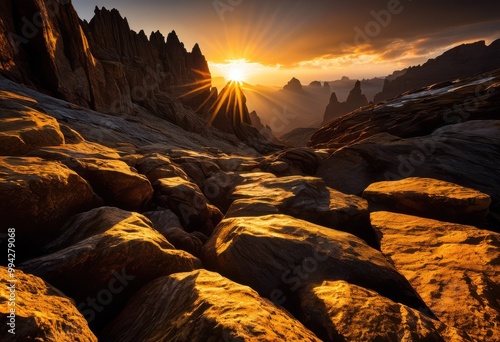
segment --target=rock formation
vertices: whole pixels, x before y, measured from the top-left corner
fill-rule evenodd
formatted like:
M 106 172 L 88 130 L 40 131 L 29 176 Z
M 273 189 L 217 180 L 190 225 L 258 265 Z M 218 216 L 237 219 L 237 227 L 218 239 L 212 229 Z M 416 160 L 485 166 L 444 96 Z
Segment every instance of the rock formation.
M 301 82 L 297 78 L 294 77 L 284 86 L 283 90 L 286 91 L 294 92 L 298 93 L 303 92 L 304 89 L 303 88 Z
M 334 119 L 367 105 L 368 101 L 365 95 L 362 94 L 361 89 L 361 82 L 357 80 L 354 87 L 350 92 L 346 102 L 339 102 L 337 96 L 334 91 L 331 95 L 330 102 L 326 108 L 323 120 L 324 123 L 328 123 Z
M 135 112 L 134 106 L 139 105 L 158 115 L 164 110 L 169 110 L 168 106 L 160 107 L 170 97 L 170 103 L 176 98 L 198 110 L 210 95 L 210 75 L 206 61 L 197 45 L 188 53 L 173 31 L 166 40 L 159 32 L 153 33 L 148 39 L 142 31 L 138 34 L 131 30 L 126 19 L 122 18 L 117 10 L 96 9 L 94 18 L 88 23 L 81 23 L 71 4 L 67 2 L 56 0 L 48 4 L 40 0 L 31 0 L 24 6 L 18 6 L 11 2 L 4 3 L 2 10 L 4 21 L 0 59 L 3 67 L 0 72 L 10 79 L 32 85 L 55 96 L 86 107 L 106 112 L 121 114 L 131 114 Z M 28 18 L 24 25 L 16 25 L 17 18 Z M 41 26 L 37 19 L 36 13 L 40 13 Z M 160 101 L 156 97 L 165 98 Z
M 422 65 L 411 67 L 402 71 L 393 79 L 386 80 L 382 92 L 376 95 L 374 102 L 376 103 L 390 99 L 405 92 L 445 81 L 452 81 L 456 79 L 482 73 L 500 67 L 500 40 L 496 40 L 487 46 L 485 41 L 481 41 L 469 44 L 463 44 L 447 51 L 435 59 L 431 59 Z

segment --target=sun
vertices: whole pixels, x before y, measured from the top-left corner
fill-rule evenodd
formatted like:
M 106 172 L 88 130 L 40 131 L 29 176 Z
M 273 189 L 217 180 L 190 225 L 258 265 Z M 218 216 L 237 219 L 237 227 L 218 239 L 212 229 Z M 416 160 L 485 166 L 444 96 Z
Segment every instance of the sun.
M 244 81 L 245 77 L 243 71 L 235 65 L 234 65 L 232 66 L 231 66 L 229 72 L 228 70 L 227 78 L 231 81 L 239 82 L 240 83 Z
M 249 74 L 249 64 L 244 58 L 239 60 L 231 60 L 223 66 L 224 76 L 228 81 L 238 82 L 239 83 L 246 82 Z

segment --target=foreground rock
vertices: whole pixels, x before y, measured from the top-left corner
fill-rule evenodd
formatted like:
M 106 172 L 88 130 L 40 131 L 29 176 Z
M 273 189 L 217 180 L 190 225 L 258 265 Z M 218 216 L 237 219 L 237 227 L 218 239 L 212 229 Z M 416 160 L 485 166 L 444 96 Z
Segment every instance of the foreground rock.
M 467 335 L 436 320 L 431 319 L 416 310 L 390 300 L 373 291 L 342 281 L 327 281 L 320 285 L 308 287 L 301 295 L 301 306 L 303 313 L 303 322 L 320 336 L 323 341 L 331 342 L 342 341 L 350 342 L 369 341 L 411 341 L 416 342 L 441 341 L 472 341 Z
M 153 226 L 149 219 L 140 214 L 123 210 L 118 208 L 108 207 L 102 207 L 78 214 L 68 219 L 60 230 L 61 233 L 58 238 L 46 246 L 46 249 L 50 251 L 56 251 L 76 244 L 95 235 L 103 234 L 111 230 L 116 229 L 125 231 L 129 228 L 131 232 L 138 231 L 142 228 L 146 231 L 150 231 Z
M 19 246 L 17 250 L 18 254 L 31 254 L 35 248 L 51 240 L 65 220 L 76 213 L 90 209 L 95 204 L 96 198 L 89 184 L 77 174 L 61 164 L 47 161 L 37 158 L 0 157 L 0 208 L 1 226 L 6 229 L 10 227 L 15 227 L 17 241 Z
M 12 92 L 0 91 L 0 108 L 2 108 L 0 115 L 0 155 L 22 155 L 37 147 L 46 146 L 56 146 L 64 143 L 64 137 L 57 122 L 54 118 L 47 115 L 39 110 L 35 109 L 36 102 L 29 98 L 16 95 Z M 18 102 L 11 101 L 11 97 L 16 97 Z M 24 101 L 24 105 L 20 104 Z
M 189 231 L 200 231 L 208 236 L 211 234 L 215 226 L 219 223 L 222 218 L 222 213 L 215 207 L 209 204 L 197 185 L 178 177 L 168 178 L 158 180 L 154 185 L 155 191 L 155 199 L 156 203 L 173 211 L 179 218 L 183 226 Z
M 500 295 L 500 270 L 498 266 L 500 258 L 500 234 L 478 229 L 474 227 L 448 223 L 406 215 L 383 212 L 378 212 L 371 215 L 372 226 L 380 233 L 382 251 L 393 260 L 397 269 L 406 277 L 442 323 L 464 330 L 475 341 L 500 341 L 500 306 L 498 302 Z
M 488 213 L 491 202 L 491 198 L 487 195 L 475 190 L 463 187 L 450 183 L 428 178 L 418 178 L 414 177 L 398 181 L 388 181 L 371 184 L 363 193 L 363 198 L 368 200 L 373 210 L 384 210 L 437 219 L 450 222 L 465 223 L 477 223 L 483 221 Z
M 201 267 L 200 261 L 186 252 L 173 249 L 172 245 L 156 231 L 150 227 L 145 227 L 143 219 L 141 225 L 136 225 L 125 220 L 120 222 L 109 229 L 52 254 L 28 261 L 19 266 L 25 271 L 36 275 L 56 286 L 77 301 L 79 310 L 83 313 L 92 326 L 98 328 L 114 317 L 130 297 L 141 287 L 156 278 L 174 273 L 190 271 Z M 93 229 L 92 222 L 84 223 L 85 219 L 81 217 L 74 221 L 75 227 L 69 235 L 68 239 L 75 239 L 75 234 L 80 234 L 77 229 L 79 225 L 84 229 Z M 91 219 L 95 212 L 86 213 L 87 218 Z M 138 219 L 132 214 L 132 220 Z
M 297 290 L 310 284 L 316 284 L 328 280 L 346 280 L 354 284 L 371 289 L 386 297 L 414 308 L 425 308 L 425 305 L 403 276 L 398 273 L 387 259 L 378 251 L 369 247 L 364 241 L 350 234 L 319 226 L 284 215 L 267 215 L 269 216 L 234 218 L 223 220 L 203 249 L 203 260 L 206 265 L 235 281 L 250 286 L 264 296 L 292 310 L 298 299 Z
M 117 160 L 106 160 L 94 158 L 84 158 L 80 159 L 73 159 L 67 162 L 67 165 L 74 170 L 89 182 L 96 193 L 102 197 L 108 205 L 116 206 L 126 210 L 138 210 L 147 206 L 153 195 L 153 189 L 150 183 L 146 177 L 139 174 L 125 163 Z
M 274 305 L 268 300 L 260 298 L 256 292 L 247 287 L 233 282 L 215 273 L 203 270 L 189 273 L 180 273 L 158 279 L 144 288 L 136 295 L 113 323 L 106 329 L 103 341 L 118 341 L 122 342 L 151 340 L 196 342 L 217 341 L 320 341 L 317 337 L 291 316 Z
M 237 186 L 229 197 L 236 200 L 229 209 L 226 217 L 258 216 L 279 213 L 288 215 L 324 226 L 346 231 L 364 239 L 371 244 L 376 242 L 373 233 L 369 225 L 368 205 L 366 201 L 356 196 L 345 194 L 327 187 L 322 179 L 310 177 L 292 176 L 280 178 L 263 180 L 258 182 L 250 182 Z
M 372 183 L 389 180 L 398 180 L 410 177 L 431 178 L 449 182 L 480 191 L 488 195 L 493 199 L 488 218 L 492 229 L 497 230 L 500 219 L 500 172 L 498 166 L 500 162 L 500 120 L 483 121 L 477 120 L 444 127 L 427 136 L 404 139 L 389 135 L 383 134 L 373 137 L 362 142 L 345 147 L 337 151 L 327 159 L 323 161 L 318 169 L 317 176 L 323 178 L 328 186 L 345 193 L 360 194 Z
M 89 328 L 87 322 L 74 305 L 73 301 L 61 292 L 39 278 L 16 269 L 15 276 L 15 306 L 8 306 L 10 292 L 6 290 L 0 292 L 0 312 L 1 316 L 0 321 L 2 328 L 0 332 L 0 340 L 5 341 L 17 341 L 21 342 L 32 341 L 40 341 L 55 342 L 64 341 L 87 342 L 97 342 L 97 339 Z M 0 267 L 0 278 L 5 287 L 11 278 L 6 267 Z M 13 328 L 8 325 L 10 321 L 9 316 L 11 308 L 15 309 L 15 335 L 8 331 Z

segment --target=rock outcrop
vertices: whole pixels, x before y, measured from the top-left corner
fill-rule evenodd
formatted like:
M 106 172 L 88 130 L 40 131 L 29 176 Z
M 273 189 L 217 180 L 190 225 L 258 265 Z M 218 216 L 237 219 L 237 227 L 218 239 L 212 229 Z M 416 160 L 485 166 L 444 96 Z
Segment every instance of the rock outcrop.
M 498 341 L 500 337 L 500 307 L 498 300 L 500 293 L 500 272 L 498 265 L 500 258 L 500 234 L 478 229 L 474 227 L 448 223 L 406 215 L 383 212 L 376 212 L 371 215 L 372 226 L 379 233 L 382 252 L 393 260 L 396 268 L 407 278 L 441 322 L 460 329 L 467 333 L 475 341 Z
M 430 60 L 420 66 L 411 67 L 402 71 L 403 74 L 393 79 L 385 81 L 383 91 L 375 96 L 375 103 L 390 99 L 412 89 L 416 89 L 440 82 L 448 81 L 481 73 L 500 67 L 500 40 L 496 40 L 487 46 L 484 40 L 470 44 L 463 44 L 443 53 L 441 56 Z
M 194 342 L 217 341 L 311 341 L 320 342 L 317 337 L 292 316 L 269 301 L 260 297 L 256 292 L 249 288 L 233 282 L 215 273 L 203 270 L 189 273 L 181 273 L 158 279 L 144 288 L 133 298 L 115 321 L 106 329 L 104 341 L 118 341 L 122 342 L 157 339 L 164 341 L 190 341 Z
M 14 279 L 5 267 L 0 267 L 0 278 L 5 287 L 9 284 L 15 284 L 14 291 L 4 289 L 0 294 L 0 301 L 2 305 L 0 309 L 0 323 L 3 327 L 0 332 L 0 338 L 4 341 L 12 341 L 16 342 L 35 341 L 57 342 L 62 341 L 89 342 L 97 342 L 97 338 L 89 328 L 87 322 L 83 316 L 77 309 L 72 299 L 68 298 L 61 292 L 39 278 L 16 269 Z M 12 326 L 9 314 L 14 317 Z M 15 311 L 13 316 L 10 309 Z
M 363 197 L 369 202 L 372 211 L 384 210 L 386 211 L 397 212 L 424 217 L 459 223 L 481 224 L 487 216 L 491 202 L 491 197 L 476 190 L 462 187 L 451 183 L 428 178 L 422 178 L 412 177 L 398 181 L 388 181 L 371 184 L 363 193 Z
M 326 108 L 323 119 L 323 123 L 326 124 L 339 117 L 343 115 L 365 106 L 368 105 L 368 101 L 365 95 L 362 94 L 361 87 L 361 83 L 358 79 L 355 84 L 354 88 L 350 92 L 346 102 L 340 103 L 335 92 L 331 94 L 330 102 Z

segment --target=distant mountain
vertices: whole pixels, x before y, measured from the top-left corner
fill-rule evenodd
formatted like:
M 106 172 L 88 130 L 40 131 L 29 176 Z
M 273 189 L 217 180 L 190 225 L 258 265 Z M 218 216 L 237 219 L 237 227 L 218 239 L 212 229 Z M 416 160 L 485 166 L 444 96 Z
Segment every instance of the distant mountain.
M 368 105 L 368 101 L 366 97 L 362 92 L 361 87 L 361 81 L 357 80 L 347 99 L 345 102 L 339 102 L 335 92 L 332 93 L 330 100 L 330 102 L 326 108 L 323 120 L 324 124 L 328 123 L 334 119 L 364 106 Z
M 283 90 L 288 91 L 298 92 L 302 92 L 303 90 L 302 84 L 301 83 L 298 79 L 294 77 L 289 81 L 287 85 L 284 86 Z
M 444 53 L 435 59 L 431 59 L 421 66 L 417 66 L 411 67 L 396 73 L 385 81 L 383 91 L 375 96 L 375 102 L 384 101 L 399 95 L 407 91 L 427 86 L 432 84 L 464 77 L 471 76 L 500 67 L 500 38 L 487 46 L 484 40 L 470 44 L 464 44 L 456 47 Z
M 335 92 L 339 101 L 346 101 L 346 100 L 357 81 L 356 79 L 351 79 L 345 76 L 338 80 L 328 82 L 331 89 L 331 91 Z M 361 80 L 361 89 L 363 93 L 367 96 L 368 101 L 372 101 L 377 93 L 381 92 L 383 88 L 384 84 L 384 77 L 378 77 L 371 79 L 365 79 Z
M 323 86 L 318 86 L 315 84 L 307 86 L 302 85 L 299 79 L 294 78 L 282 89 L 275 88 L 258 85 L 254 86 L 247 84 L 243 85 L 249 109 L 257 112 L 261 120 L 263 125 L 268 125 L 278 138 L 282 135 L 296 128 L 305 127 L 312 127 L 319 128 L 321 124 L 324 111 L 330 96 L 330 91 Z

